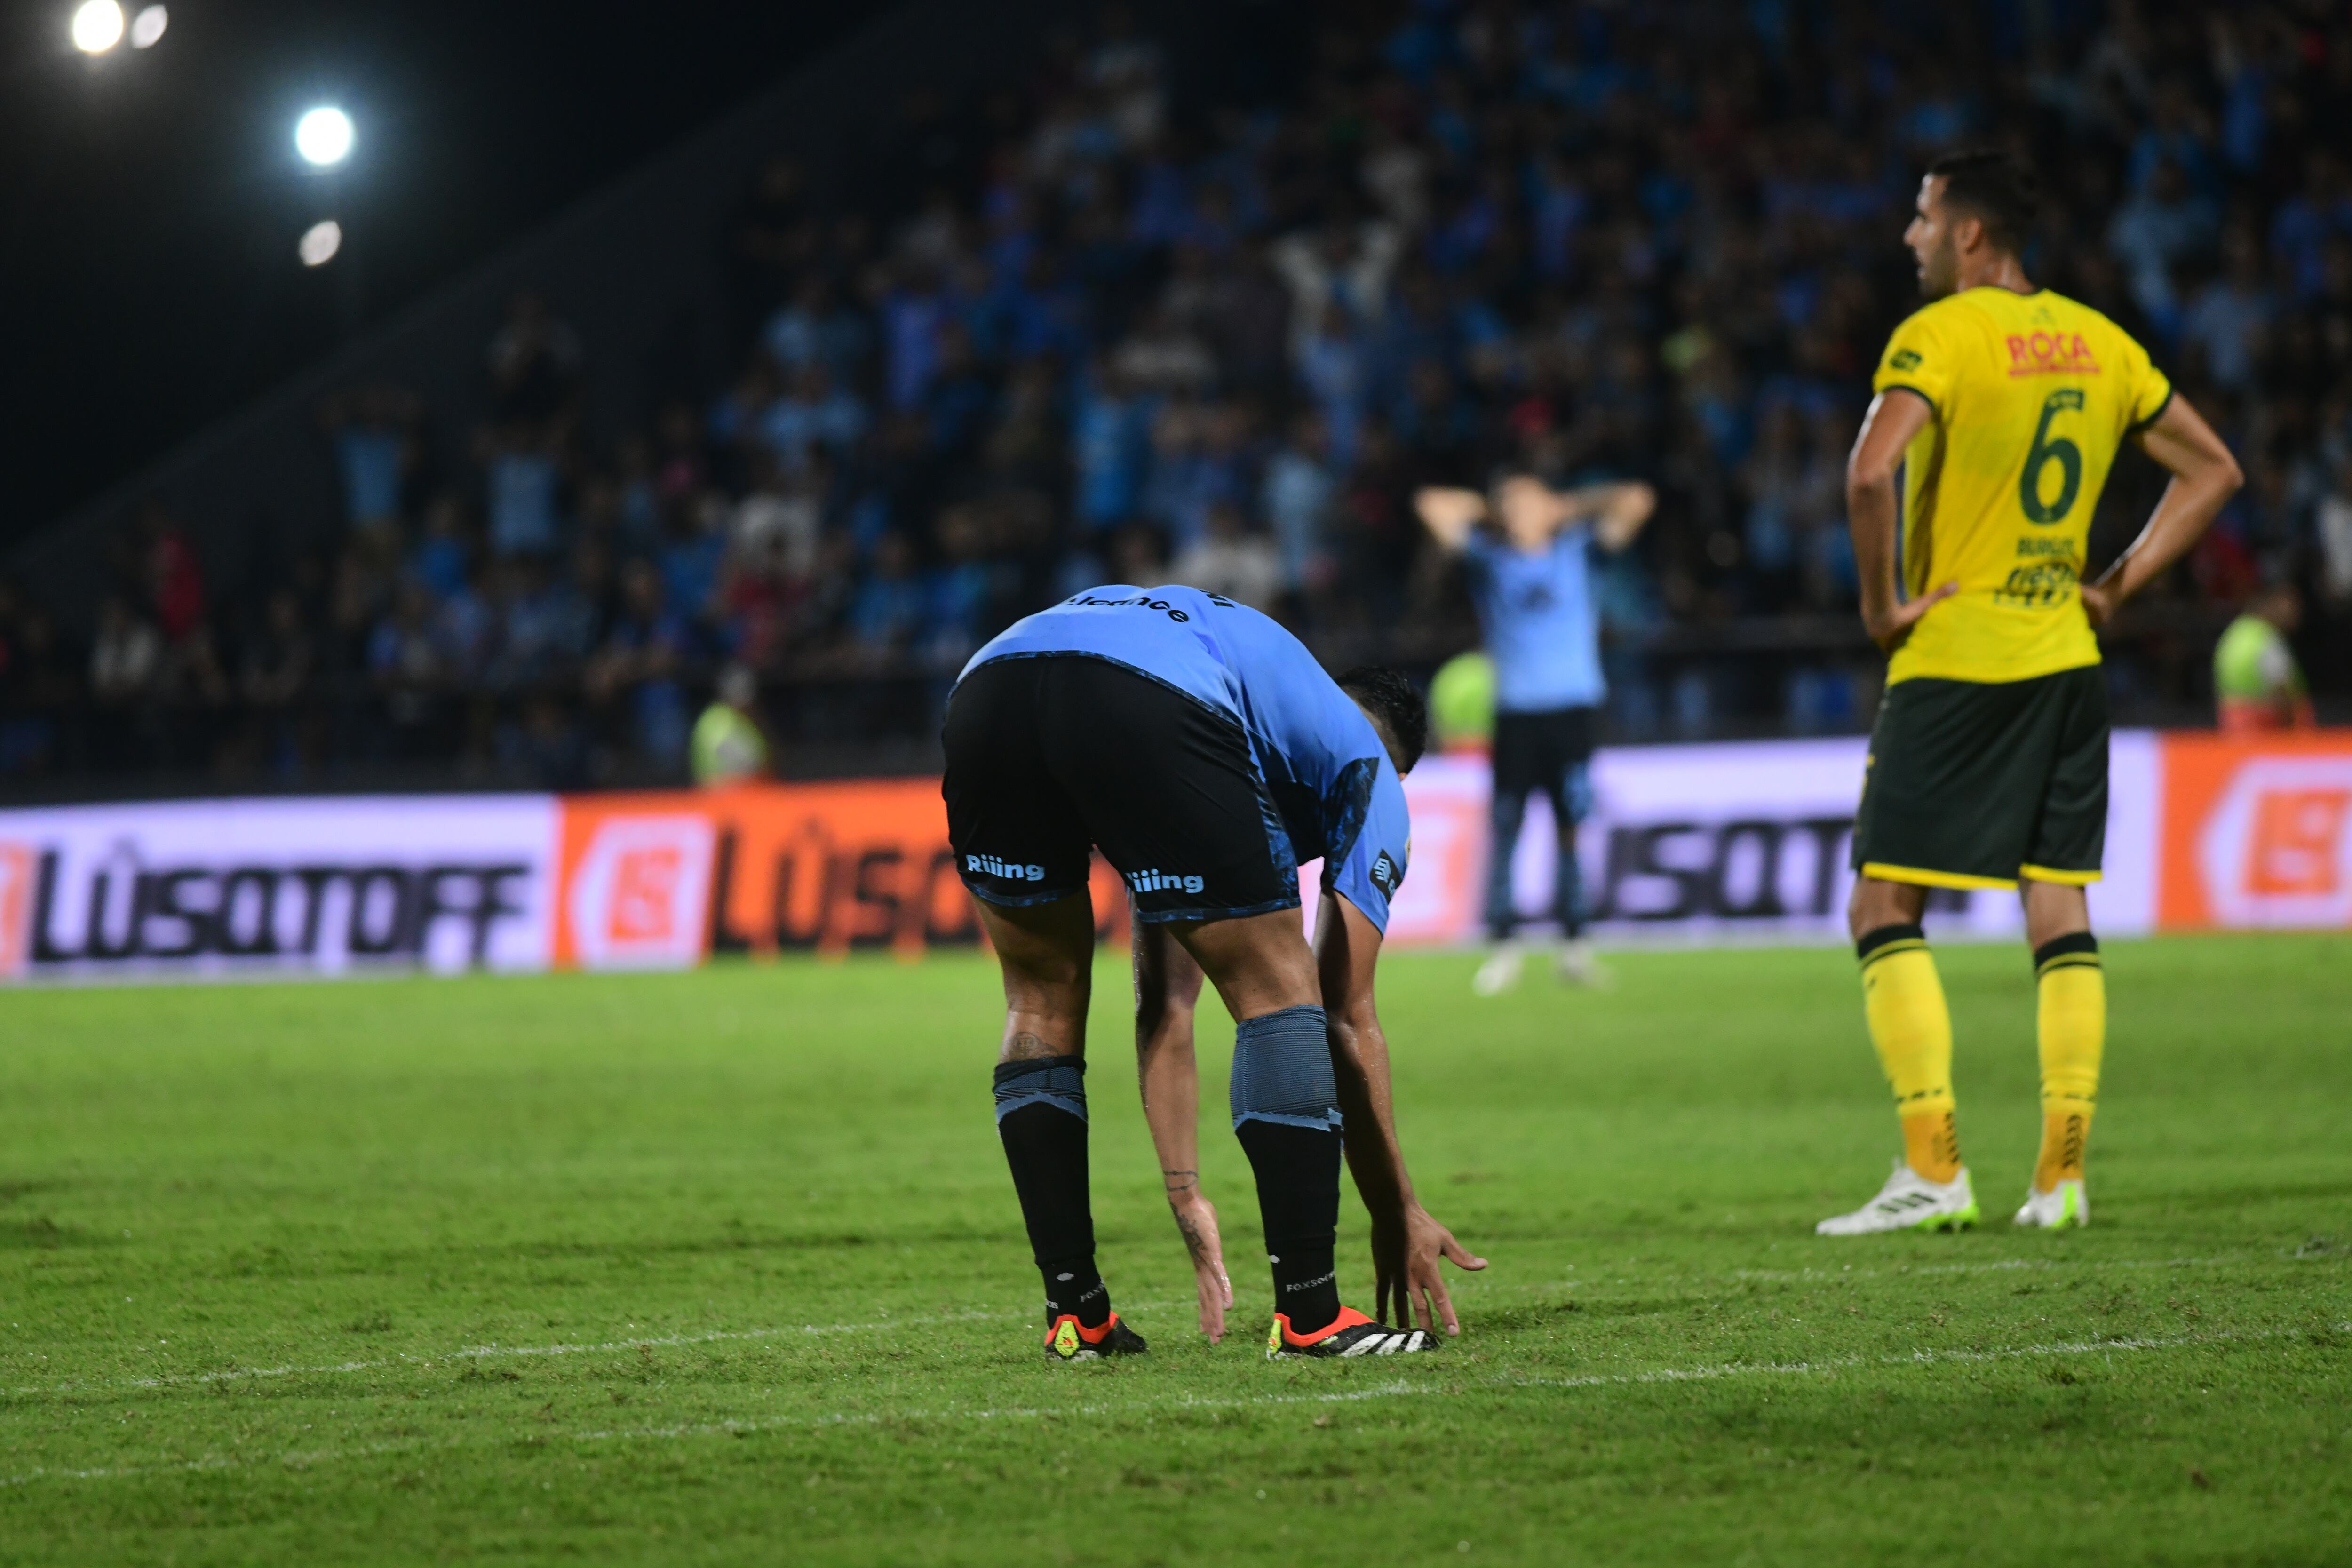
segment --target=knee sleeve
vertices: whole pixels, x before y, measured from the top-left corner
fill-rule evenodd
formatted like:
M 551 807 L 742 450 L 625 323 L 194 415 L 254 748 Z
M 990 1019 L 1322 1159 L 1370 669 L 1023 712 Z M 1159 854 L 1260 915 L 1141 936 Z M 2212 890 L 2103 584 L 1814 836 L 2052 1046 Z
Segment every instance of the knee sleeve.
M 1000 1123 L 1011 1113 L 1030 1105 L 1043 1104 L 1068 1112 L 1083 1123 L 1088 1120 L 1083 1078 L 1086 1064 L 1080 1056 L 1059 1056 L 1003 1063 L 994 1069 L 995 1117 Z
M 1338 1130 L 1341 1124 L 1323 1007 L 1301 1005 L 1249 1020 L 1238 1026 L 1230 1089 L 1230 1107 L 1236 1131 L 1246 1120 L 1322 1130 Z

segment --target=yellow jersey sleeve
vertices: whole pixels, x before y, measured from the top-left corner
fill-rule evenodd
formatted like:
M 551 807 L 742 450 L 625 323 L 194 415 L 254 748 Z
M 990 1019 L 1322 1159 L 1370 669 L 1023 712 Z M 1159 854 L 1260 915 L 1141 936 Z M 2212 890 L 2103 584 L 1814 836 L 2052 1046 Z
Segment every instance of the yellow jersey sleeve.
M 1900 388 L 1922 396 L 1941 418 L 1949 406 L 1951 391 L 1960 372 L 1959 355 L 1937 311 L 1931 307 L 1914 313 L 1892 334 L 1873 381 L 1873 393 L 1879 395 Z
M 2137 433 L 2153 423 L 2169 404 L 2175 392 L 2168 377 L 2156 367 L 2144 347 L 2119 329 L 2116 334 L 2123 346 L 2127 431 Z

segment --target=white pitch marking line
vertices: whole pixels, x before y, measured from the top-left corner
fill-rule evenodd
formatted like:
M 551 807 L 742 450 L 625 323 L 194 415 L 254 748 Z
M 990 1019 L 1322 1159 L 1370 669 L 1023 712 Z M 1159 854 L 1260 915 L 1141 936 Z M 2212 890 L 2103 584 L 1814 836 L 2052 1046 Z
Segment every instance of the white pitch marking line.
M 532 1346 L 478 1346 L 433 1355 L 404 1354 L 394 1358 L 329 1364 L 247 1369 L 112 1381 L 94 1381 L 16 1388 L 8 1393 L 19 1397 L 121 1389 L 161 1388 L 254 1379 L 348 1373 L 403 1365 L 428 1366 L 436 1361 L 476 1360 L 507 1356 L 554 1356 L 625 1352 L 642 1348 L 672 1348 L 704 1343 L 865 1332 L 940 1321 L 977 1321 L 1022 1318 L 1027 1313 L 978 1310 L 930 1318 L 911 1315 L 906 1319 L 627 1339 L 597 1343 Z M 2003 1259 L 1982 1263 L 1783 1270 L 1734 1269 L 1725 1275 L 1677 1274 L 1640 1276 L 1648 1282 L 1721 1279 L 1824 1279 L 2084 1268 L 2158 1268 L 2222 1267 L 2240 1260 L 2210 1258 L 2143 1259 Z M 1528 1292 L 1629 1280 L 1596 1273 L 1593 1278 L 1507 1286 L 1465 1281 L 1475 1295 L 1504 1289 Z M 1186 1302 L 1139 1301 L 1128 1308 L 1131 1311 L 1160 1310 Z
M 701 1334 L 646 1337 L 587 1344 L 562 1343 L 537 1346 L 485 1345 L 434 1354 L 403 1354 L 391 1358 L 322 1365 L 243 1369 L 105 1382 L 73 1383 L 11 1390 L 16 1396 L 126 1388 L 153 1388 L 202 1384 L 237 1380 L 352 1373 L 404 1365 L 428 1366 L 437 1361 L 462 1361 L 509 1356 L 556 1356 L 677 1347 L 712 1342 L 861 1332 L 947 1321 L 982 1321 L 1020 1315 L 981 1310 L 947 1315 L 868 1322 L 714 1331 Z
M 2209 1345 L 2305 1338 L 2308 1331 L 2287 1330 L 2059 1342 L 1980 1351 L 1916 1350 L 1910 1352 L 1804 1363 L 1730 1363 L 1561 1378 L 1504 1376 L 1465 1386 L 1392 1381 L 1367 1388 L 1320 1394 L 1264 1394 L 1210 1400 L 1193 1395 L 1091 1405 L 972 1409 L 842 1412 L 761 1420 L 738 1420 L 571 1433 L 564 1439 L 576 1444 L 614 1441 L 656 1441 L 899 1421 L 979 1422 L 1076 1415 L 1120 1416 L 1159 1410 L 1233 1409 L 1301 1404 L 1350 1403 L 1396 1397 L 1459 1397 L 1485 1391 L 1520 1388 L 1579 1389 L 1708 1381 L 1739 1377 L 1828 1375 L 1862 1365 L 1932 1365 L 1945 1363 L 1980 1363 L 2015 1359 L 2154 1352 Z M 42 1479 L 101 1479 L 168 1472 L 241 1468 L 258 1464 L 301 1465 L 410 1451 L 428 1445 L 392 1443 L 342 1450 L 293 1451 L 264 1461 L 213 1458 L 187 1461 L 83 1469 L 38 1468 L 0 1480 L 0 1486 L 25 1486 Z M 2352 1321 L 2328 1326 L 2333 1332 L 2352 1332 Z M 446 1442 L 434 1447 L 470 1446 Z

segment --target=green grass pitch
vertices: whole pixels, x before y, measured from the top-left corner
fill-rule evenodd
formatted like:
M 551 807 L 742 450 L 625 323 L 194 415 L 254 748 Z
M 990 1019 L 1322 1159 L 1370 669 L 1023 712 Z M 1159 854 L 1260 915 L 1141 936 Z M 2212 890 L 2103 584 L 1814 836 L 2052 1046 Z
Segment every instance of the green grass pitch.
M 987 1108 L 997 983 L 982 957 L 720 967 L 694 974 L 20 992 L 0 994 L 0 1563 L 2352 1563 L 2352 940 L 2281 935 L 2112 944 L 2113 1026 L 2086 1233 L 2012 1233 L 2037 1131 L 2030 967 L 2015 946 L 1941 949 L 1956 1016 L 1963 1138 L 1990 1224 L 1965 1237 L 1817 1241 L 1811 1223 L 1873 1192 L 1895 1142 L 1847 955 L 1831 949 L 1630 953 L 1605 995 L 1530 985 L 1489 1004 L 1470 997 L 1468 957 L 1398 955 L 1382 974 L 1405 1143 L 1430 1205 L 1494 1266 L 1456 1284 L 1464 1338 L 1412 1361 L 1269 1366 L 1260 1350 L 1269 1304 L 1246 1166 L 1222 1125 L 1226 1025 L 1204 1016 L 1204 1161 L 1241 1301 L 1226 1343 L 1206 1346 L 1130 1086 L 1123 963 L 1105 956 L 1093 1048 L 1096 1206 L 1106 1276 L 1154 1350 L 1136 1363 L 1050 1368 L 1038 1356 L 1037 1289 Z M 1350 1194 L 1342 1228 L 1342 1286 L 1368 1300 L 1364 1223 Z

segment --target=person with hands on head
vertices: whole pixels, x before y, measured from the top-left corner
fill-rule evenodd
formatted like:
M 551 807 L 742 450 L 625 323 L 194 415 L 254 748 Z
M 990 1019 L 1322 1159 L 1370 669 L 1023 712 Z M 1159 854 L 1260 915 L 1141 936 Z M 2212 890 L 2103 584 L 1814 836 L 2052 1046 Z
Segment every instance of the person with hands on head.
M 1563 941 L 1556 966 L 1561 979 L 1587 985 L 1605 984 L 1606 975 L 1583 935 L 1584 902 L 1576 848 L 1577 829 L 1593 804 L 1590 774 L 1599 705 L 1605 695 L 1591 562 L 1592 548 L 1612 553 L 1629 547 L 1655 510 L 1654 489 L 1642 482 L 1600 483 L 1558 491 L 1531 471 L 1505 469 L 1486 496 L 1467 489 L 1431 487 L 1415 493 L 1416 511 L 1441 550 L 1462 556 L 1496 679 L 1489 847 L 1484 917 L 1492 951 L 1473 979 L 1478 994 L 1495 994 L 1518 983 L 1525 954 L 1512 938 L 1517 923 L 1509 873 L 1529 794 L 1540 790 L 1549 800 L 1558 843 L 1552 904 Z
M 1848 463 L 1847 499 L 1866 631 L 1890 656 L 1855 824 L 1850 923 L 1862 969 L 1867 1027 L 1896 1100 L 1904 1152 L 1880 1192 L 1860 1209 L 1821 1221 L 1819 1235 L 1845 1236 L 1974 1225 L 1979 1213 L 1957 1138 L 1948 1011 L 1921 921 L 1929 889 L 2017 889 L 2036 969 L 2043 1120 L 2042 1146 L 2016 1224 L 2052 1230 L 2087 1223 L 2084 1160 L 2105 1050 L 2106 993 L 2085 889 L 2101 876 L 2107 804 L 2108 709 L 2096 632 L 2189 550 L 2242 481 L 2231 452 L 2131 338 L 2097 311 L 2031 283 L 2021 258 L 2036 205 L 2032 175 L 2007 152 L 1951 153 L 1928 168 L 1906 236 L 1927 303 L 1894 331 L 1873 383 L 1875 395 Z M 2173 476 L 2138 538 L 2102 575 L 2084 582 L 2090 524 L 2112 462 L 2130 441 Z

